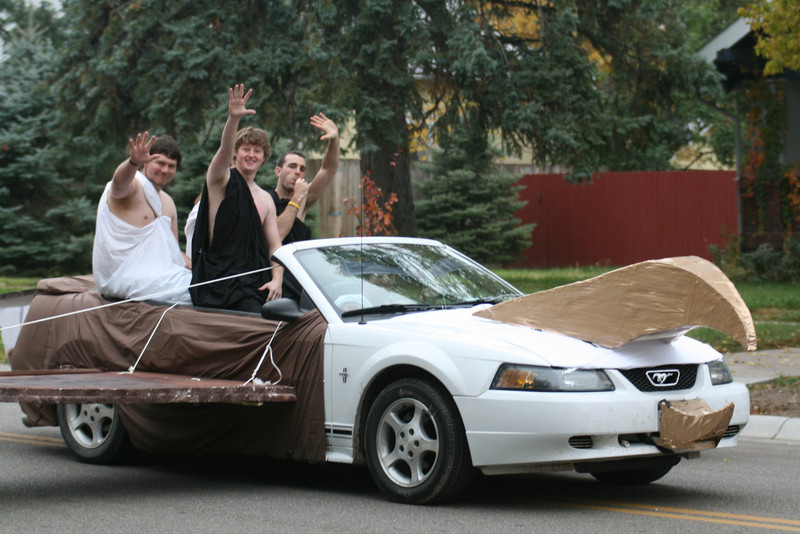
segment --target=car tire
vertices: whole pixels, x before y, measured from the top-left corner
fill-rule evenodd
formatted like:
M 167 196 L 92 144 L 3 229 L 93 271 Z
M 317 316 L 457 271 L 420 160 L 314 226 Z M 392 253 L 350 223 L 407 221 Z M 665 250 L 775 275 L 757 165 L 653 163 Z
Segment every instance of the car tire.
M 62 436 L 67 446 L 74 455 L 83 462 L 95 464 L 107 464 L 112 463 L 120 459 L 128 449 L 130 442 L 122 422 L 119 410 L 115 405 L 94 403 L 85 404 L 58 404 L 57 409 L 57 418 Z
M 393 501 L 411 504 L 426 504 L 454 499 L 467 489 L 474 475 L 463 426 L 453 399 L 440 387 L 425 379 L 407 378 L 389 384 L 377 397 L 369 410 L 366 421 L 364 444 L 367 466 L 376 485 Z
M 673 458 L 662 462 L 651 467 L 635 469 L 595 472 L 590 473 L 593 477 L 605 484 L 612 485 L 642 485 L 651 483 L 661 478 L 667 474 L 677 462 Z

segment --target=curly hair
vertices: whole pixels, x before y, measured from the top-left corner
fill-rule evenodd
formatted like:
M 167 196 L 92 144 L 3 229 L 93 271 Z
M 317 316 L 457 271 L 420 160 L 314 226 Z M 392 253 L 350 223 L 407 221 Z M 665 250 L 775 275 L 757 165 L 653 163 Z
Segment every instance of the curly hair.
M 271 154 L 271 147 L 267 132 L 262 129 L 251 127 L 247 127 L 238 131 L 237 134 L 234 148 L 234 152 L 238 152 L 239 147 L 244 144 L 260 147 L 263 149 L 265 161 Z

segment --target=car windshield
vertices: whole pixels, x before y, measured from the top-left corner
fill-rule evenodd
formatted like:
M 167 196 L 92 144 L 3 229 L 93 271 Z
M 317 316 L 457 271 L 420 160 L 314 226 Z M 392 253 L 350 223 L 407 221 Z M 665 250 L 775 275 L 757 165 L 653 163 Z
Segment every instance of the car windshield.
M 304 268 L 343 317 L 358 315 L 362 313 L 381 314 L 396 314 L 438 308 L 469 306 L 481 303 L 496 303 L 522 295 L 517 289 L 475 262 L 445 246 L 382 243 L 336 246 L 298 251 L 295 256 Z

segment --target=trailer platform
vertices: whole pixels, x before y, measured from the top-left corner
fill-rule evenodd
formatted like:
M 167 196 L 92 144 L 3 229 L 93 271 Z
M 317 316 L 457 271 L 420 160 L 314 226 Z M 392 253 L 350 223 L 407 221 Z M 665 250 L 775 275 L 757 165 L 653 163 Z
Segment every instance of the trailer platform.
M 143 372 L 111 372 L 100 369 L 68 369 L 70 370 L 14 371 L 0 372 L 0 402 L 33 402 L 47 404 L 103 403 L 113 404 L 210 403 L 235 403 L 296 402 L 295 388 L 290 386 L 266 384 L 244 384 L 240 381 Z

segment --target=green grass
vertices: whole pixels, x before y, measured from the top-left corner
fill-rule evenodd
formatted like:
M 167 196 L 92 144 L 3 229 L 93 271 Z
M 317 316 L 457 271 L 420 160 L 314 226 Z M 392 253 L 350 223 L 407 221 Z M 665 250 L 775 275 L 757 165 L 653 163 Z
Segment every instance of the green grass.
M 791 377 L 781 376 L 767 383 L 762 383 L 749 385 L 748 387 L 751 391 L 755 391 L 763 389 L 778 388 L 783 388 L 794 387 L 800 385 L 800 376 L 795 376 Z
M 22 278 L 4 277 L 0 276 L 0 294 L 11 293 L 25 290 L 34 289 L 39 279 L 37 278 Z
M 526 294 L 549 289 L 602 274 L 613 269 L 604 267 L 570 267 L 572 268 L 549 269 L 496 269 L 493 271 Z

